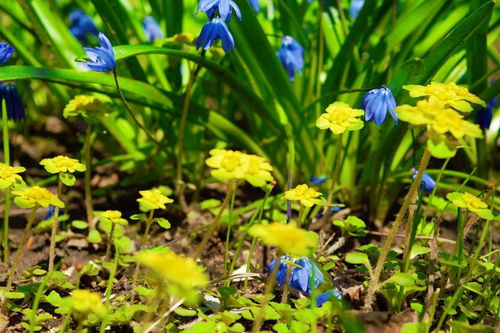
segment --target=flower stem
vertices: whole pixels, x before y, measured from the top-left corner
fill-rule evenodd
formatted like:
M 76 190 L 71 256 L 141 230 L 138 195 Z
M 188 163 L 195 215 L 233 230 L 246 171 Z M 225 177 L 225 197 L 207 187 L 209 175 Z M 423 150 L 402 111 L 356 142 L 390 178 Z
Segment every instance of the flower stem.
M 144 232 L 143 236 L 141 240 L 141 245 L 140 250 L 142 250 L 146 247 L 146 243 L 148 239 L 149 232 L 152 224 L 154 220 L 154 209 L 150 211 L 148 216 L 146 220 L 146 228 Z M 140 265 L 137 261 L 134 271 L 132 283 L 132 288 L 131 303 L 129 304 L 133 304 L 135 300 L 135 294 L 136 296 L 135 290 L 137 283 L 138 276 L 139 272 Z
M 92 126 L 89 124 L 87 124 L 85 136 L 84 147 L 84 161 L 86 167 L 84 177 L 85 201 L 85 205 L 87 218 L 87 222 L 89 227 L 89 231 L 94 230 L 93 209 L 92 199 L 91 178 L 91 169 L 92 165 L 91 156 L 91 142 Z
M 29 234 L 33 223 L 35 218 L 38 207 L 36 204 L 32 209 L 32 210 L 28 218 L 28 221 L 24 231 L 19 245 L 14 256 L 8 275 L 7 283 L 4 291 L 8 292 L 11 290 L 16 271 L 17 271 L 17 265 L 20 259 L 22 254 Z M 1 312 L 6 315 L 8 300 L 6 297 L 3 302 Z
M 288 266 L 284 284 L 283 288 L 283 292 L 281 302 L 283 304 L 289 303 L 288 302 L 289 286 L 292 270 L 294 268 L 292 264 L 288 264 Z M 277 262 L 276 266 L 281 264 L 281 258 L 277 258 Z M 290 257 L 289 261 L 294 264 L 294 258 Z
M 370 281 L 369 287 L 366 295 L 363 309 L 367 311 L 371 310 L 374 296 L 378 286 L 381 273 L 388 254 L 394 239 L 404 218 L 414 196 L 421 182 L 423 174 L 429 163 L 431 155 L 429 150 L 426 148 L 417 174 L 412 184 L 397 215 L 396 219 L 388 235 L 378 259 L 376 267 Z
M 343 136 L 341 132 L 338 137 L 337 146 L 336 159 L 334 171 L 332 175 L 331 186 L 328 194 L 327 203 L 323 211 L 323 217 L 322 215 L 323 222 L 326 221 L 329 214 L 330 209 L 330 205 L 333 203 L 334 193 L 336 186 L 337 181 L 339 177 L 341 168 L 342 160 L 343 140 Z
M 150 140 L 154 142 L 157 146 L 161 147 L 162 146 L 160 142 L 156 139 L 153 136 L 138 120 L 135 116 L 124 96 L 122 91 L 119 85 L 117 76 L 116 71 L 113 71 L 113 75 L 115 83 L 119 96 L 125 107 L 130 116 L 138 127 L 147 135 Z
M 49 253 L 49 259 L 48 272 L 51 273 L 54 267 L 55 253 L 56 241 L 56 237 L 58 229 L 58 221 L 59 211 L 60 211 L 59 207 L 55 207 L 55 210 L 53 216 L 53 221 L 52 226 L 50 246 Z M 61 199 L 62 193 L 62 186 L 61 175 L 59 175 L 59 177 L 57 195 L 58 198 Z
M 256 333 L 259 332 L 263 322 L 265 312 L 265 308 L 266 308 L 269 302 L 269 298 L 272 291 L 274 287 L 279 266 L 280 266 L 280 259 L 282 255 L 281 251 L 278 251 L 277 256 L 276 262 L 270 276 L 267 281 L 264 292 L 264 297 L 259 311 L 255 317 L 253 322 L 252 333 Z
M 219 223 L 223 213 L 225 209 L 228 205 L 231 198 L 233 194 L 236 190 L 236 185 L 234 182 L 230 182 L 229 189 L 217 215 L 211 224 L 210 228 L 205 235 L 200 244 L 193 257 L 195 261 L 198 259 L 208 243 L 209 240 L 213 234 L 217 229 Z
M 230 203 L 228 221 L 228 226 L 226 236 L 225 248 L 224 261 L 224 275 L 228 275 L 227 274 L 229 267 L 229 248 L 230 238 L 232 223 L 232 216 L 234 205 L 235 197 L 235 193 L 233 192 Z
M 119 254 L 118 250 L 115 249 L 115 256 L 113 261 L 113 265 L 111 268 L 105 293 L 105 306 L 107 310 L 109 307 L 110 302 L 110 298 L 118 266 Z M 104 318 L 101 323 L 100 328 L 100 332 L 104 333 L 107 325 L 107 318 Z
M 3 226 L 3 259 L 6 264 L 8 260 L 9 248 L 8 244 L 9 224 L 9 216 L 11 201 L 10 188 L 7 188 L 5 194 L 5 204 Z M 2 99 L 1 105 L 2 111 L 2 119 L 3 141 L 3 147 L 4 161 L 6 165 L 10 165 L 10 151 L 9 140 L 8 117 L 6 103 L 6 99 Z
M 108 240 L 107 249 L 106 247 L 105 261 L 108 261 L 111 257 L 111 251 L 113 242 L 115 226 L 115 223 L 112 222 L 111 225 L 110 235 Z

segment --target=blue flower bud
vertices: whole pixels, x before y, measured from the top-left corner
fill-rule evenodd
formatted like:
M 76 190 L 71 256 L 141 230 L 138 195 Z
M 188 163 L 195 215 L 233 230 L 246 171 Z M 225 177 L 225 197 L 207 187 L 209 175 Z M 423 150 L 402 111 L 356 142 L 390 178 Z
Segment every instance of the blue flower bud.
M 153 42 L 157 39 L 160 39 L 164 37 L 163 30 L 162 32 L 161 28 L 155 18 L 151 16 L 148 16 L 144 18 L 142 22 L 143 30 L 147 39 L 151 42 Z
M 0 42 L 0 65 L 1 65 L 8 61 L 11 57 L 14 51 L 14 47 L 13 47 L 6 42 Z
M 374 120 L 377 125 L 379 125 L 383 123 L 386 117 L 388 110 L 397 125 L 398 119 L 396 112 L 394 111 L 396 107 L 396 103 L 391 91 L 385 86 L 382 86 L 379 88 L 372 89 L 365 94 L 362 101 L 362 109 L 365 110 L 365 120 L 370 121 Z
M 277 53 L 278 58 L 284 67 L 288 74 L 290 81 L 294 81 L 295 72 L 301 72 L 304 66 L 304 50 L 301 45 L 290 36 L 284 36 L 282 39 L 282 44 L 280 48 Z
M 208 50 L 219 38 L 222 42 L 222 47 L 226 53 L 231 52 L 235 46 L 233 37 L 224 21 L 220 18 L 214 18 L 203 26 L 202 30 L 197 40 L 196 47 L 198 50 L 201 46 L 204 50 Z

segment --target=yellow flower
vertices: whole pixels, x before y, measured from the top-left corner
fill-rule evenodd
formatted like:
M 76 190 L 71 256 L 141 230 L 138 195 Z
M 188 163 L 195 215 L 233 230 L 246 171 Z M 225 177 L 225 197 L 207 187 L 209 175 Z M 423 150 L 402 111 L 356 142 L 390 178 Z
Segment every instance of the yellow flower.
M 274 179 L 271 173 L 273 169 L 271 165 L 267 162 L 265 158 L 255 155 L 248 154 L 244 154 L 242 162 L 244 170 L 245 170 L 244 179 L 249 182 L 252 186 L 260 187 L 264 186 L 267 182 L 273 181 Z
M 243 159 L 245 158 L 245 154 L 241 153 L 240 151 L 236 151 L 220 149 L 213 149 L 209 152 L 211 156 L 206 160 L 206 164 L 215 170 L 211 170 L 211 175 L 215 178 L 221 181 L 226 181 L 234 179 L 243 179 L 245 173 L 245 169 L 243 163 Z
M 63 173 L 72 173 L 76 171 L 83 172 L 86 168 L 84 164 L 80 163 L 77 159 L 73 159 L 62 155 L 53 158 L 49 158 L 43 159 L 40 163 L 40 165 L 44 166 L 45 170 L 52 174 Z
M 179 33 L 172 36 L 173 41 L 181 45 L 184 44 L 189 44 L 193 42 L 194 38 L 192 34 L 188 33 Z
M 312 254 L 313 250 L 317 247 L 318 239 L 315 233 L 301 229 L 291 224 L 272 223 L 268 225 L 255 225 L 250 228 L 249 232 L 252 236 L 260 239 L 265 244 L 269 246 L 275 246 L 281 249 L 284 253 L 296 256 L 307 256 Z
M 73 117 L 80 115 L 86 118 L 90 116 L 99 116 L 103 115 L 107 113 L 108 109 L 107 103 L 103 100 L 97 97 L 88 95 L 77 95 L 66 105 L 63 111 L 64 118 Z
M 470 211 L 477 212 L 480 210 L 488 208 L 487 204 L 477 197 L 469 193 L 452 192 L 447 194 L 447 198 L 456 206 L 461 208 L 465 208 Z
M 285 198 L 288 200 L 298 200 L 303 205 L 307 207 L 311 207 L 315 204 L 323 204 L 324 200 L 320 199 L 321 193 L 317 191 L 312 188 L 310 188 L 305 184 L 301 184 L 294 188 L 285 192 Z
M 444 134 L 448 133 L 457 138 L 461 138 L 466 135 L 471 137 L 482 138 L 482 132 L 478 125 L 469 122 L 463 119 L 463 116 L 449 107 L 442 101 L 432 97 L 430 99 L 418 101 L 416 106 L 404 105 L 398 106 L 396 109 L 399 118 L 414 125 L 425 125 L 431 130 L 439 134 Z
M 100 216 L 101 219 L 104 219 L 109 221 L 114 224 L 126 225 L 128 224 L 127 220 L 122 218 L 122 214 L 120 211 L 114 210 L 107 210 L 103 212 L 102 212 Z
M 137 260 L 143 265 L 154 270 L 169 283 L 174 284 L 184 290 L 190 290 L 203 287 L 208 284 L 208 278 L 199 265 L 192 259 L 181 256 L 169 250 L 169 251 L 162 253 L 153 253 L 149 251 L 143 251 L 137 255 Z
M 0 163 L 0 189 L 1 189 L 14 186 L 14 185 L 18 185 L 23 184 L 23 180 L 21 176 L 16 173 L 18 173 L 26 171 L 27 170 L 23 167 L 14 167 L 6 165 L 7 164 Z
M 73 291 L 71 295 L 72 306 L 75 311 L 81 314 L 85 314 L 87 315 L 91 313 L 100 314 L 104 314 L 105 310 L 104 306 L 98 293 L 92 292 L 85 290 L 78 289 Z
M 410 96 L 417 97 L 429 96 L 438 99 L 451 107 L 462 112 L 469 112 L 473 110 L 469 103 L 477 104 L 486 107 L 486 103 L 475 95 L 469 92 L 467 88 L 457 86 L 454 82 L 444 83 L 433 82 L 427 86 L 413 85 L 406 85 L 402 87 L 409 91 Z
M 173 199 L 170 198 L 162 194 L 160 190 L 156 189 L 151 190 L 139 191 L 142 197 L 136 200 L 140 203 L 140 211 L 150 211 L 156 209 L 166 209 L 165 204 L 173 203 Z
M 316 122 L 316 126 L 321 129 L 330 129 L 333 133 L 338 134 L 343 133 L 348 130 L 352 131 L 361 129 L 364 124 L 362 120 L 356 117 L 364 115 L 364 111 L 360 109 L 355 109 L 351 108 L 348 104 L 341 102 L 336 102 L 327 107 L 326 112 L 319 117 Z
M 32 208 L 36 206 L 48 207 L 50 205 L 62 208 L 64 207 L 64 203 L 60 200 L 52 193 L 46 189 L 38 186 L 31 187 L 16 191 L 11 191 L 15 196 L 14 201 L 19 207 L 24 208 Z

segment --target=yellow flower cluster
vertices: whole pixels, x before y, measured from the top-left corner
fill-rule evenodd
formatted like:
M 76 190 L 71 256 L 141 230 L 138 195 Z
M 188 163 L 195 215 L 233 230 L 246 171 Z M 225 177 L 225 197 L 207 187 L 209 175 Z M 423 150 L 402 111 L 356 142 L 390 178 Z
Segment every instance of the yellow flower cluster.
M 452 108 L 464 112 L 469 112 L 473 110 L 470 103 L 481 105 L 482 107 L 486 107 L 486 103 L 475 95 L 469 92 L 467 88 L 458 86 L 454 82 L 446 83 L 433 82 L 427 86 L 415 85 L 406 85 L 402 87 L 409 91 L 410 96 L 415 97 L 422 97 L 426 96 L 440 101 Z
M 63 111 L 63 116 L 66 118 L 71 117 L 75 117 L 80 115 L 84 117 L 84 118 L 101 116 L 106 114 L 108 110 L 108 106 L 106 102 L 100 98 L 95 96 L 85 95 L 77 95 L 66 105 Z
M 101 219 L 107 220 L 114 224 L 125 225 L 129 224 L 128 223 L 126 219 L 122 218 L 122 214 L 120 211 L 114 210 L 107 210 L 103 212 L 102 212 L 100 216 L 100 220 Z
M 181 256 L 170 250 L 163 253 L 154 253 L 150 251 L 143 251 L 137 255 L 137 260 L 143 265 L 153 270 L 169 283 L 174 284 L 182 289 L 186 291 L 204 287 L 208 284 L 208 276 L 204 273 L 199 265 L 192 259 Z
M 20 185 L 24 183 L 22 177 L 17 174 L 25 171 L 27 170 L 23 167 L 14 167 L 1 163 L 0 164 L 0 189 L 6 188 L 8 187 L 12 187 L 16 185 Z
M 142 197 L 136 200 L 140 203 L 140 210 L 145 212 L 157 209 L 166 209 L 165 204 L 173 203 L 173 199 L 170 198 L 162 194 L 160 190 L 156 189 L 151 190 L 139 191 Z
M 46 189 L 38 186 L 34 186 L 20 190 L 14 191 L 11 192 L 15 195 L 14 201 L 19 207 L 24 208 L 32 208 L 36 206 L 48 207 L 50 205 L 62 208 L 64 207 L 64 203 L 55 195 Z
M 87 315 L 93 313 L 99 315 L 105 313 L 105 308 L 98 293 L 92 292 L 85 290 L 78 289 L 73 291 L 71 295 L 71 301 L 72 307 L 74 311 L 80 314 Z
M 52 158 L 43 159 L 40 163 L 40 165 L 44 166 L 45 170 L 50 173 L 54 174 L 61 173 L 73 173 L 76 171 L 83 172 L 86 168 L 84 164 L 78 162 L 78 160 L 67 157 L 68 156 L 59 155 L 59 156 Z
M 487 204 L 477 197 L 469 193 L 452 192 L 452 193 L 447 194 L 447 198 L 456 206 L 461 208 L 465 208 L 470 211 L 476 212 L 479 210 L 488 208 Z
M 211 157 L 206 160 L 206 164 L 214 170 L 211 170 L 211 175 L 218 180 L 225 182 L 232 180 L 245 180 L 254 186 L 261 187 L 267 183 L 273 181 L 274 179 L 271 173 L 273 169 L 266 159 L 256 155 L 247 154 L 236 151 L 220 149 L 212 149 L 210 152 Z
M 267 225 L 255 225 L 250 228 L 249 232 L 251 236 L 258 238 L 265 244 L 269 246 L 275 246 L 281 249 L 284 253 L 295 256 L 306 256 L 311 255 L 313 251 L 317 246 L 318 241 L 317 234 L 297 227 L 291 224 L 272 223 Z
M 316 204 L 320 205 L 325 203 L 323 199 L 317 197 L 321 197 L 321 193 L 309 187 L 305 184 L 301 184 L 294 188 L 285 192 L 285 199 L 290 200 L 296 200 L 306 207 L 311 207 Z
M 363 120 L 357 118 L 364 115 L 364 111 L 360 109 L 353 109 L 348 104 L 341 102 L 335 102 L 327 107 L 326 112 L 319 116 L 316 122 L 316 126 L 321 129 L 330 129 L 335 134 L 340 134 L 346 131 L 352 131 L 361 129 L 364 125 Z

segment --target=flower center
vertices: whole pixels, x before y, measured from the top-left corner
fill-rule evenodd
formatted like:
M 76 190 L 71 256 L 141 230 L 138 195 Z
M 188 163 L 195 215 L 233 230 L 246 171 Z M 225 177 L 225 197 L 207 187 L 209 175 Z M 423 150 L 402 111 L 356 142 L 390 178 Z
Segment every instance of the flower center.
M 221 166 L 228 171 L 233 171 L 240 165 L 240 161 L 241 159 L 240 155 L 235 152 L 228 152 L 230 153 L 225 154 L 221 162 Z

